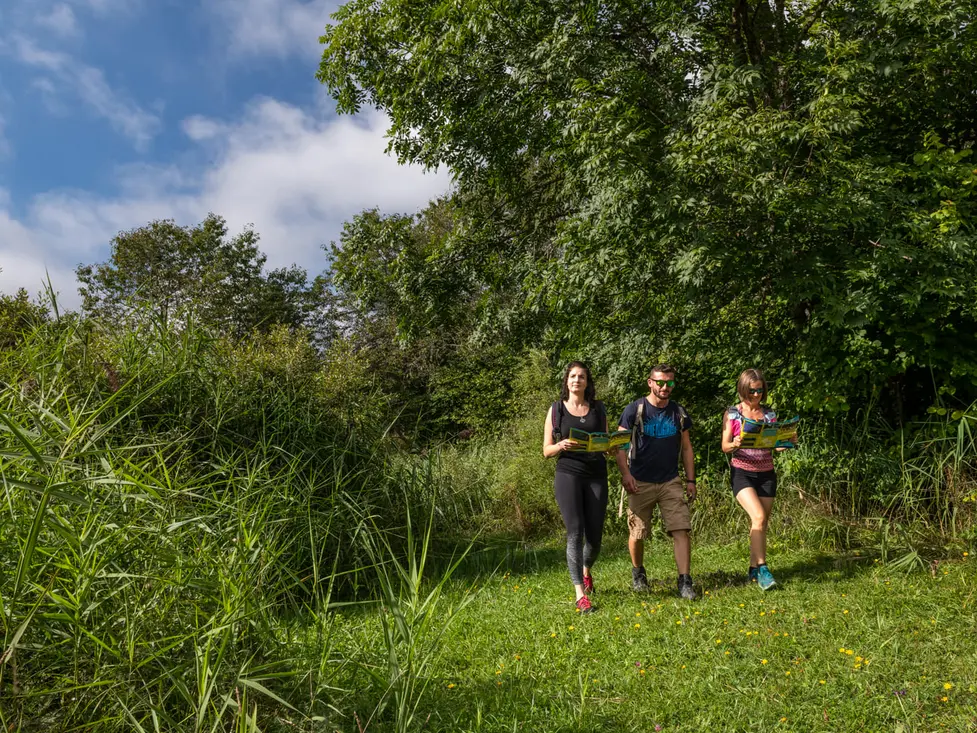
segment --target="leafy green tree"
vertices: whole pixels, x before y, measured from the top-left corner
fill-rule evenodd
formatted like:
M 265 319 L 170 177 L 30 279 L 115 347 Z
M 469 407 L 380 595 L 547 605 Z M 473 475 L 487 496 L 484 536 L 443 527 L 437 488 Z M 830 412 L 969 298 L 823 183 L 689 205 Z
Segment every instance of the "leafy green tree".
M 426 0 L 353 0 L 342 7 L 325 33 L 320 75 L 344 113 L 372 105 L 390 115 L 390 145 L 404 162 L 449 167 L 457 180 L 458 228 L 438 246 L 437 262 L 457 262 L 474 293 L 478 320 L 470 332 L 524 343 L 530 333 L 558 352 L 591 355 L 624 386 L 655 358 L 669 358 L 695 377 L 703 400 L 744 366 L 765 364 L 799 405 L 834 411 L 879 400 L 917 412 L 936 397 L 931 384 L 951 384 L 969 399 L 977 395 L 977 260 L 971 152 L 977 127 L 972 81 L 977 65 L 975 3 L 952 0 L 770 0 L 561 2 L 525 0 L 504 4 Z M 498 324 L 530 324 L 507 331 Z
M 11 349 L 17 346 L 31 329 L 47 321 L 49 317 L 48 309 L 40 304 L 31 302 L 28 293 L 25 288 L 21 288 L 13 295 L 0 294 L 0 349 Z
M 264 272 L 266 257 L 258 248 L 259 236 L 250 227 L 234 237 L 229 237 L 225 219 L 211 213 L 203 222 L 193 227 L 181 226 L 170 220 L 156 220 L 145 226 L 122 232 L 114 238 L 109 261 L 94 265 L 79 265 L 76 270 L 85 312 L 102 318 L 125 322 L 147 309 L 165 325 L 175 318 L 180 320 L 192 312 L 205 323 L 231 335 L 240 336 L 254 329 L 265 331 L 277 325 L 312 328 L 322 339 L 329 336 L 328 312 L 331 300 L 329 289 L 316 281 L 310 284 L 305 269 L 295 266 Z
M 371 364 L 371 371 L 392 397 L 403 435 L 437 436 L 484 428 L 508 415 L 510 394 L 507 386 L 519 354 L 475 334 L 481 299 L 487 294 L 470 262 L 461 257 L 453 242 L 462 228 L 454 201 L 437 200 L 418 215 L 381 215 L 376 209 L 363 212 L 346 224 L 339 242 L 329 247 L 332 276 L 344 335 Z

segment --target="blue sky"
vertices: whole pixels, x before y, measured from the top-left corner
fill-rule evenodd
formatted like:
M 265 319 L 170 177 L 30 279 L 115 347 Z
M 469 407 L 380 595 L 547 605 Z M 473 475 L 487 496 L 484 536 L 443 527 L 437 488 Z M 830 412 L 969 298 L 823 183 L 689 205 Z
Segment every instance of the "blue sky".
M 37 293 L 47 271 L 66 306 L 78 305 L 73 270 L 79 264 L 106 260 L 113 234 L 163 217 L 192 225 L 211 211 L 226 216 L 233 232 L 253 223 L 271 267 L 297 263 L 316 273 L 325 265 L 321 245 L 337 238 L 343 222 L 362 209 L 377 206 L 386 211 L 415 211 L 448 188 L 448 176 L 400 166 L 384 152 L 386 119 L 371 111 L 355 118 L 335 116 L 333 103 L 314 77 L 321 51 L 317 39 L 339 3 L 313 0 L 4 0 L 0 4 L 0 292 L 11 293 L 21 286 Z

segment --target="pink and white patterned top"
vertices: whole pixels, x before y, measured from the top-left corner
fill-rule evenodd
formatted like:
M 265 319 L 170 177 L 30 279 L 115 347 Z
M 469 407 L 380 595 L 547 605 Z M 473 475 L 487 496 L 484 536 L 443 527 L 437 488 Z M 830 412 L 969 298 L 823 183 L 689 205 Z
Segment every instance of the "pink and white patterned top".
M 754 448 L 750 449 L 742 448 L 733 451 L 731 462 L 732 466 L 744 470 L 754 472 L 765 472 L 774 470 L 771 449 Z M 740 434 L 744 417 L 737 407 L 733 406 L 728 409 L 727 413 L 731 429 L 731 437 L 734 438 Z M 761 407 L 764 413 L 764 422 L 776 422 L 777 417 L 774 411 L 766 407 Z

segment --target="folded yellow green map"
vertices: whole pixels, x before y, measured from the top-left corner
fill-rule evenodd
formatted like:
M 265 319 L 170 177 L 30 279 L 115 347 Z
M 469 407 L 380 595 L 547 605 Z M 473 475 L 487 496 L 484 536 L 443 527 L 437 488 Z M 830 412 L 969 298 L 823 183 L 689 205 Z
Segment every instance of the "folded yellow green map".
M 630 431 L 622 430 L 611 432 L 597 432 L 591 433 L 575 428 L 571 428 L 569 438 L 578 444 L 571 450 L 582 452 L 603 452 L 627 444 L 630 440 Z

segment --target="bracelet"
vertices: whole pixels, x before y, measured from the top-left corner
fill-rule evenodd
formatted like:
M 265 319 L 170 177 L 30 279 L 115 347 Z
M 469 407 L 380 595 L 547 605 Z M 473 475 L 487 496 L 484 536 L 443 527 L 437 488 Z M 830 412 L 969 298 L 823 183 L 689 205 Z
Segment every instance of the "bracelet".
M 690 483 L 694 484 L 696 483 L 695 479 L 686 479 L 686 483 Z

